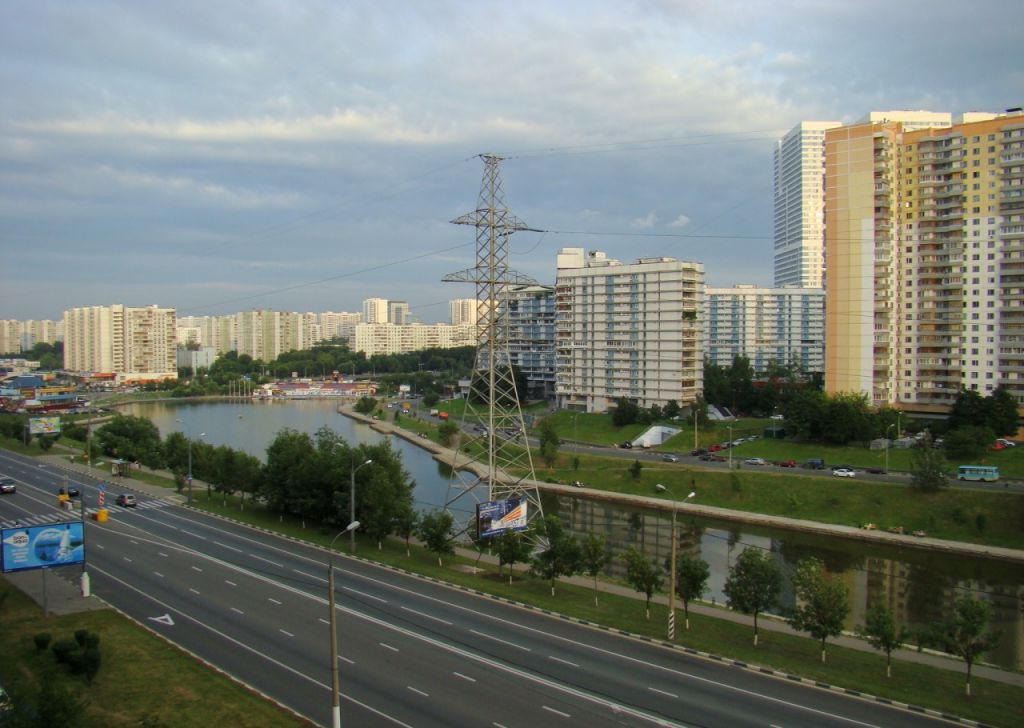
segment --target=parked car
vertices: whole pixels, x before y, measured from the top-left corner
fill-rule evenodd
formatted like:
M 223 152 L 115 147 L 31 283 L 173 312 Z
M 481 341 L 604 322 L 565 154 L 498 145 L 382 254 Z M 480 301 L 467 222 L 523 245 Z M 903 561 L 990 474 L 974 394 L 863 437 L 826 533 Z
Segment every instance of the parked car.
M 623 441 L 619 446 L 620 448 L 627 449 L 632 449 L 633 445 L 631 441 Z
M 708 450 L 705 448 L 698 448 L 691 451 L 691 456 L 700 456 L 708 453 Z
M 1003 438 L 998 438 L 995 443 L 1001 444 L 1004 448 L 1007 447 L 1011 448 L 1016 446 L 1016 443 L 1010 440 Z
M 802 467 L 809 469 L 821 470 L 825 468 L 825 463 L 823 459 L 817 458 L 807 460 Z
M 62 487 L 58 491 L 58 495 L 62 495 L 66 494 L 70 498 L 76 498 L 80 496 L 80 491 L 78 487 L 69 485 L 66 489 Z
M 0 477 L 0 494 L 11 494 L 16 492 L 16 484 L 13 478 L 8 476 Z
M 722 448 L 722 446 L 717 444 L 713 444 L 708 447 L 707 450 L 708 453 L 712 453 L 720 451 Z
M 855 471 L 851 469 L 843 467 L 839 467 L 832 470 L 832 475 L 838 477 L 847 477 L 851 478 L 855 476 Z
M 768 464 L 766 460 L 760 457 L 752 457 L 744 459 L 744 463 L 752 465 L 766 465 Z
M 704 461 L 721 462 L 725 462 L 726 458 L 712 453 L 708 453 L 700 456 L 700 460 Z
M 1006 446 L 1001 443 L 997 441 L 997 442 L 992 445 L 989 449 L 993 451 L 1000 451 L 1006 449 Z
M 878 467 L 869 467 L 865 469 L 865 473 L 876 474 L 885 474 L 888 472 L 884 468 Z
M 776 461 L 775 465 L 779 467 L 790 468 L 794 468 L 798 465 L 795 460 L 779 460 L 781 461 Z
M 672 462 L 674 463 L 679 461 L 679 459 L 676 455 L 672 454 L 663 454 L 661 460 L 668 462 Z
M 571 485 L 574 487 L 583 488 L 584 484 L 580 481 L 578 480 L 574 480 L 576 481 L 572 481 Z
M 137 500 L 133 494 L 122 493 L 117 496 L 115 501 L 117 506 L 126 507 L 137 507 Z

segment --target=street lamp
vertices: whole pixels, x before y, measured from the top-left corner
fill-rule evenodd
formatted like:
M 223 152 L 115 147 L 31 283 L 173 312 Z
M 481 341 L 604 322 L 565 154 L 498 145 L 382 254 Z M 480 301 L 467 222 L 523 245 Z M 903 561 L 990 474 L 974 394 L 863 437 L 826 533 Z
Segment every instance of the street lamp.
M 656 484 L 655 487 L 658 492 L 669 492 L 673 502 L 672 513 L 670 571 L 669 608 L 667 631 L 667 640 L 674 640 L 675 628 L 675 604 L 676 582 L 676 556 L 677 552 L 676 519 L 678 501 L 672 493 L 662 484 Z M 686 496 L 685 501 L 696 497 L 696 492 L 692 491 Z
M 337 538 L 346 533 L 354 533 L 361 523 L 352 520 L 345 529 L 337 534 L 332 540 L 329 547 L 328 560 L 329 621 L 330 629 L 331 666 L 332 684 L 332 728 L 340 728 L 340 708 L 338 662 L 334 574 L 333 557 L 333 548 Z
M 350 472 L 350 523 L 359 523 L 355 521 L 355 511 L 356 493 L 355 476 L 356 472 L 363 467 L 372 463 L 372 459 L 369 459 L 357 466 L 353 460 Z M 350 536 L 350 553 L 354 555 L 355 549 L 355 529 L 348 529 Z
M 192 484 L 193 480 L 192 469 L 192 440 L 190 436 L 190 429 L 187 423 L 180 419 L 176 419 L 177 422 L 183 425 L 186 431 L 186 436 L 188 444 L 188 475 L 187 473 L 188 488 L 187 505 L 192 507 Z M 200 433 L 199 438 L 205 437 L 205 433 Z

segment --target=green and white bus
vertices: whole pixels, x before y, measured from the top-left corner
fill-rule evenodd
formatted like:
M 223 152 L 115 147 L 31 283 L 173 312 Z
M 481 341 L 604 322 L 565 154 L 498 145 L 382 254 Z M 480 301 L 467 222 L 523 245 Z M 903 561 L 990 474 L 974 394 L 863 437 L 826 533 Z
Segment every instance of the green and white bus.
M 995 482 L 999 480 L 999 471 L 997 467 L 993 466 L 967 465 L 962 465 L 958 467 L 958 480 L 965 481 L 972 481 Z

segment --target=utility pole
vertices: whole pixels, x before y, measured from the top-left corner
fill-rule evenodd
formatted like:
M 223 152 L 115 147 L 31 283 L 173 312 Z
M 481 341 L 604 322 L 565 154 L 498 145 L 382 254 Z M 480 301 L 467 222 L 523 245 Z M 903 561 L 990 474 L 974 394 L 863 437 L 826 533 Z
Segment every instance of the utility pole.
M 501 157 L 483 154 L 485 167 L 476 210 L 452 220 L 453 224 L 476 227 L 476 267 L 444 276 L 444 282 L 475 282 L 478 309 L 477 330 L 477 353 L 462 424 L 481 425 L 486 429 L 456 454 L 445 506 L 456 522 L 456 534 L 468 532 L 475 518 L 475 509 L 463 500 L 468 496 L 476 501 L 518 499 L 525 505 L 528 521 L 543 515 L 538 489 L 523 481 L 534 481 L 535 474 L 509 350 L 508 297 L 512 286 L 536 284 L 534 280 L 508 268 L 509 239 L 514 232 L 532 230 L 506 207 L 499 169 Z M 482 474 L 478 476 L 465 465 L 477 463 Z

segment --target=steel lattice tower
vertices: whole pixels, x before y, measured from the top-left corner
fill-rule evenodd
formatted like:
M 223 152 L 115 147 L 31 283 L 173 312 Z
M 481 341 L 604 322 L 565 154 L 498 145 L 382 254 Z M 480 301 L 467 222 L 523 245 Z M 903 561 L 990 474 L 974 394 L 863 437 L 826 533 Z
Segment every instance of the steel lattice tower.
M 476 267 L 444 276 L 444 282 L 475 282 L 478 306 L 476 359 L 462 425 L 483 426 L 485 430 L 460 446 L 452 463 L 453 473 L 446 500 L 446 509 L 454 516 L 457 534 L 466 533 L 475 516 L 476 504 L 484 500 L 499 500 L 518 497 L 526 499 L 529 521 L 543 514 L 538 491 L 532 483 L 535 476 L 525 425 L 510 364 L 507 294 L 511 286 L 537 282 L 509 269 L 508 262 L 509 237 L 518 230 L 532 230 L 507 209 L 499 171 L 500 156 L 481 155 L 485 166 L 476 210 L 452 220 L 453 224 L 474 226 L 476 230 Z

